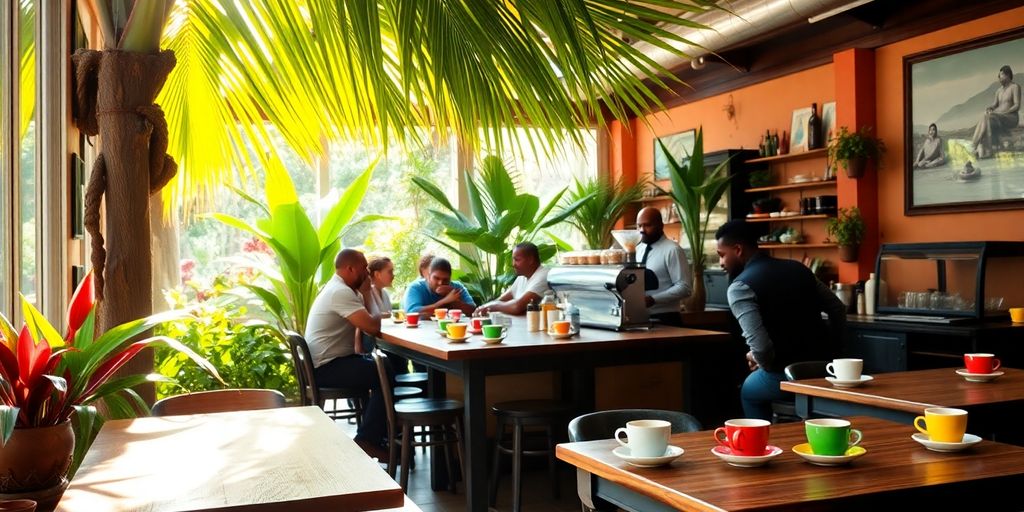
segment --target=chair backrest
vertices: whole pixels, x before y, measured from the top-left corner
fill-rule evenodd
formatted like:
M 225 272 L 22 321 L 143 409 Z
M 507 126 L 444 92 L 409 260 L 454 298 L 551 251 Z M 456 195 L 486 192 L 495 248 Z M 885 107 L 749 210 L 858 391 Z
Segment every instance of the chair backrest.
M 322 406 L 322 401 L 320 397 L 319 389 L 315 382 L 313 371 L 313 364 L 308 345 L 304 338 L 300 335 L 296 333 L 288 333 L 288 341 L 294 364 L 300 393 L 301 403 L 305 406 L 311 405 Z
M 823 378 L 827 376 L 826 365 L 826 361 L 803 361 L 790 364 L 784 370 L 787 380 L 791 381 L 796 380 L 819 378 Z
M 395 438 L 397 428 L 395 414 L 393 393 L 390 375 L 388 368 L 389 363 L 386 354 L 379 349 L 374 349 L 371 353 L 376 365 L 381 388 L 380 391 L 384 401 L 389 433 L 389 440 Z
M 285 407 L 285 397 L 280 391 L 268 389 L 224 389 L 198 392 L 167 397 L 156 402 L 152 408 L 152 416 L 167 416 L 268 409 Z
M 624 426 L 629 421 L 644 419 L 656 419 L 671 422 L 671 433 L 695 432 L 702 429 L 700 422 L 693 416 L 685 412 L 651 409 L 622 409 L 595 412 L 576 417 L 569 423 L 568 430 L 570 442 L 586 441 L 612 438 L 616 429 Z

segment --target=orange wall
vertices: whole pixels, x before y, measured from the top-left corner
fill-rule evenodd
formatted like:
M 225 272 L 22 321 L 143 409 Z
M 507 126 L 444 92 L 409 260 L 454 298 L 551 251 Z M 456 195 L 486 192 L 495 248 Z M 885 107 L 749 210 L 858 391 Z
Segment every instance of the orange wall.
M 1014 28 L 1024 25 L 1024 7 L 1022 7 L 876 49 L 876 77 L 878 133 L 888 147 L 880 173 L 878 195 L 881 242 L 917 242 L 963 240 L 1024 240 L 1024 209 L 1017 210 L 916 216 L 910 217 L 904 215 L 904 201 L 903 68 L 902 60 L 904 56 Z

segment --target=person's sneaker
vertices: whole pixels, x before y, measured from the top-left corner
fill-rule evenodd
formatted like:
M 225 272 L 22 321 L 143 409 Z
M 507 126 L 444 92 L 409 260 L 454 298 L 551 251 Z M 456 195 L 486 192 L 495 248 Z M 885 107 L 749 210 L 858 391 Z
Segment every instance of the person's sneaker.
M 355 441 L 358 446 L 370 457 L 378 459 L 378 462 L 387 463 L 389 458 L 389 452 L 382 447 L 366 441 L 362 439 L 356 438 Z

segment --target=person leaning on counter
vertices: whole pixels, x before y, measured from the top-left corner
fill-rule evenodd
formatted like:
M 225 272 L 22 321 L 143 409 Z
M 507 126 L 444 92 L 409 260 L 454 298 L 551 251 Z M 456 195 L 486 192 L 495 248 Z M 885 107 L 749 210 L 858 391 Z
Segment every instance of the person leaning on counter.
M 407 288 L 404 303 L 406 312 L 418 312 L 422 315 L 432 315 L 436 308 L 461 309 L 465 315 L 471 315 L 477 306 L 462 283 L 451 280 L 452 269 L 449 261 L 443 258 L 435 258 L 430 263 L 429 272 L 425 280 L 417 280 Z
M 541 265 L 538 247 L 534 243 L 524 242 L 516 246 L 512 253 L 512 264 L 517 277 L 510 287 L 497 299 L 484 304 L 477 309 L 477 313 L 484 314 L 491 312 L 500 312 L 515 315 L 524 315 L 528 304 L 532 301 L 539 301 L 544 293 L 549 289 L 547 278 L 549 269 Z
M 637 227 L 642 236 L 636 250 L 637 258 L 650 272 L 645 273 L 647 292 L 645 300 L 651 317 L 666 325 L 682 326 L 681 301 L 692 293 L 691 277 L 688 263 L 683 250 L 679 245 L 664 235 L 664 226 L 661 214 L 656 208 L 646 207 L 637 212 Z
M 731 311 L 737 320 L 750 351 L 746 355 L 748 366 L 752 373 L 745 379 L 741 389 L 741 400 L 745 417 L 772 420 L 771 401 L 785 399 L 789 394 L 780 390 L 780 383 L 785 379 L 784 368 L 793 362 L 830 359 L 845 327 L 846 307 L 807 267 L 797 261 L 772 258 L 758 249 L 757 235 L 744 220 L 732 220 L 722 225 L 715 233 L 720 264 L 733 280 L 726 291 Z M 828 315 L 830 326 L 826 326 L 821 315 L 822 311 Z

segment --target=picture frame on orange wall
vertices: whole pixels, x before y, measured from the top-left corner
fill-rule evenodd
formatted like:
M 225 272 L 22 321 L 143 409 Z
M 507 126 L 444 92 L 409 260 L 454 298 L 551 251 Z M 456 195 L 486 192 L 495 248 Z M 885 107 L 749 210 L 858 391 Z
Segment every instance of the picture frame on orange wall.
M 793 110 L 792 117 L 790 135 L 790 142 L 789 153 L 800 153 L 808 151 L 808 121 L 811 116 L 812 110 L 809 106 Z
M 670 174 L 668 160 L 657 141 L 661 141 L 678 164 L 683 164 L 685 160 L 688 160 L 693 151 L 696 134 L 694 129 L 689 130 L 661 137 L 655 140 L 654 145 L 654 180 L 669 180 Z
M 904 140 L 905 214 L 910 215 L 1024 208 L 1024 127 L 1020 110 L 1024 81 L 1024 27 L 904 57 Z

